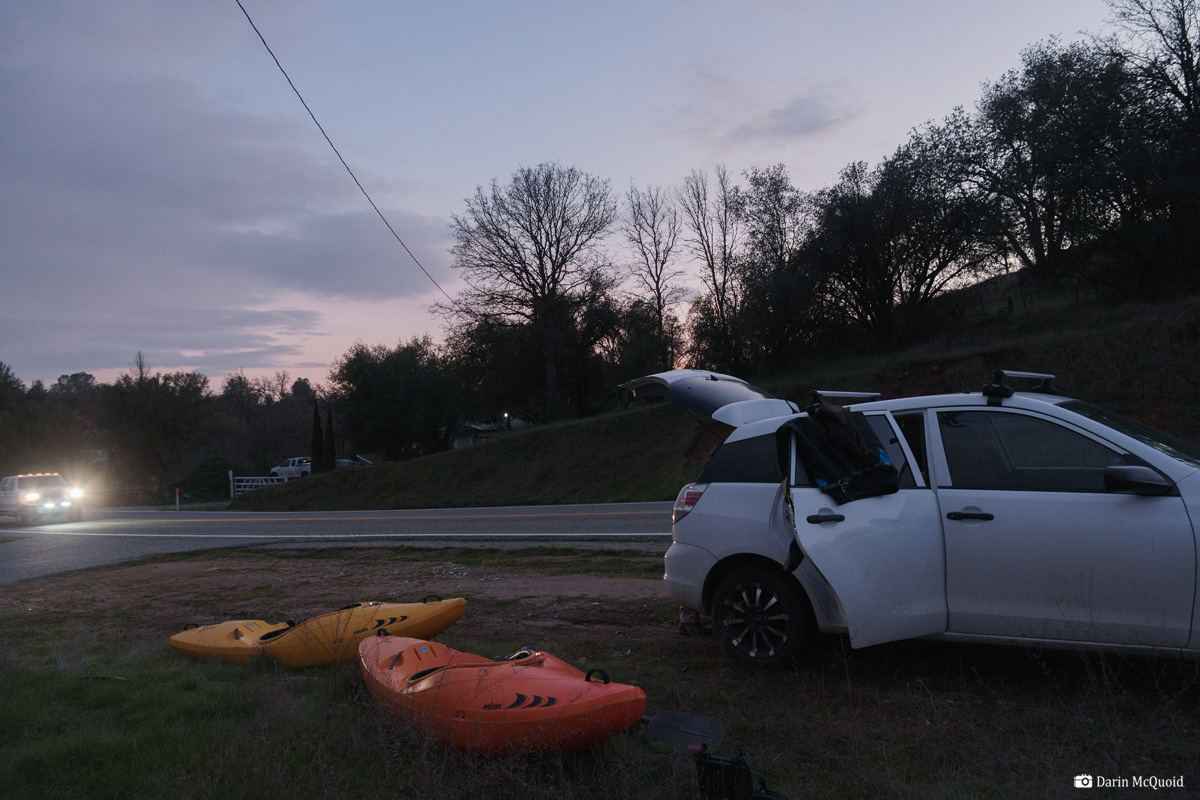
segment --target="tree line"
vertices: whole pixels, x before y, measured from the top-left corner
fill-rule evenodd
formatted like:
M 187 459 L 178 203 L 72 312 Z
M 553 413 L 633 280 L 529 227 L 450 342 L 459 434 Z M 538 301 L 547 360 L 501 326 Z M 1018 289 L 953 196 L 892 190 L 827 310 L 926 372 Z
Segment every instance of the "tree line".
M 217 392 L 198 373 L 152 373 L 139 356 L 131 372 L 104 386 L 84 372 L 27 388 L 0 362 L 0 472 L 92 454 L 128 486 L 163 487 L 202 467 L 235 463 L 260 474 L 282 458 L 330 449 L 380 452 L 395 460 L 446 448 L 463 424 L 584 416 L 612 402 L 618 383 L 645 374 L 686 365 L 753 377 L 835 355 L 888 351 L 937 335 L 964 313 L 962 289 L 1006 273 L 1038 286 L 1063 287 L 1110 301 L 1154 300 L 1200 290 L 1200 17 L 1196 0 L 1110 0 L 1114 33 L 1071 45 L 1052 39 L 1027 48 L 1017 67 L 984 86 L 977 103 L 920 126 L 880 164 L 848 163 L 833 185 L 812 192 L 796 188 L 783 164 L 752 168 L 737 176 L 723 166 L 694 170 L 676 186 L 634 185 L 617 192 L 609 180 L 554 162 L 518 169 L 509 179 L 480 186 L 451 221 L 453 265 L 468 287 L 436 308 L 444 320 L 444 343 L 421 337 L 392 346 L 357 343 L 331 365 L 328 385 L 231 374 Z
M 203 499 L 226 496 L 228 470 L 261 475 L 286 457 L 308 454 L 307 423 L 318 395 L 305 379 L 292 381 L 286 372 L 250 379 L 239 371 L 228 376 L 218 392 L 212 391 L 208 377 L 196 372 L 156 372 L 139 352 L 131 368 L 111 384 L 100 383 L 89 373 L 66 374 L 48 387 L 38 380 L 26 388 L 9 366 L 0 361 L 0 473 L 59 471 L 83 482 L 98 479 L 112 499 L 136 502 L 165 499 L 177 488 Z

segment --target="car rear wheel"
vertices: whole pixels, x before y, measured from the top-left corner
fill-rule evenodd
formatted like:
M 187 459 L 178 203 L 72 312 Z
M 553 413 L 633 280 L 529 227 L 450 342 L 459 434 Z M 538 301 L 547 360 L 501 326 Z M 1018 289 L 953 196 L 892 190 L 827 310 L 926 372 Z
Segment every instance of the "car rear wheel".
M 757 567 L 746 567 L 733 571 L 720 582 L 714 595 L 712 614 L 714 631 L 720 638 L 725 650 L 737 660 L 750 665 L 774 668 L 788 667 L 813 645 L 818 634 L 814 615 L 807 598 L 796 582 L 780 572 Z

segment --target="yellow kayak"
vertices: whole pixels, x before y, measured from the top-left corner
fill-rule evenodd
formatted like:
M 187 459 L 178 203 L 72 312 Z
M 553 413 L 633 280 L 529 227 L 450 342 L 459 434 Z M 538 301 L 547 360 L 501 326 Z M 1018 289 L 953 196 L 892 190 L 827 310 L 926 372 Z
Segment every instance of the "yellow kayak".
M 292 622 L 269 623 L 261 620 L 232 621 L 203 626 L 191 626 L 169 638 L 172 649 L 190 657 L 204 660 L 218 658 L 236 663 L 245 663 L 257 656 L 269 656 L 289 667 L 322 665 L 354 660 L 361 641 L 376 635 L 395 635 L 426 639 L 433 638 L 460 619 L 467 608 L 464 598 L 442 599 L 432 596 L 419 603 L 370 602 L 350 605 L 299 624 Z

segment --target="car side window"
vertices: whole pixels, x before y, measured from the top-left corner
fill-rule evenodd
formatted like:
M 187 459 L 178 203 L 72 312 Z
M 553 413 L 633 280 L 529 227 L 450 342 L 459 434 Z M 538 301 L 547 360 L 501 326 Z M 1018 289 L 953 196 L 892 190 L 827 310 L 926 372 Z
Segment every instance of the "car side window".
M 926 485 L 930 485 L 928 462 L 925 439 L 925 424 L 923 412 L 896 417 L 896 422 L 910 449 L 914 455 L 914 459 Z
M 899 489 L 917 489 L 917 483 L 905 455 L 898 436 L 889 423 L 886 415 L 876 414 L 865 414 L 865 418 L 872 431 L 882 446 L 889 460 L 899 474 Z M 803 462 L 797 458 L 793 458 L 791 468 L 790 485 L 794 487 L 815 488 L 816 484 L 809 476 Z M 702 476 L 699 482 L 704 482 Z
M 903 489 L 916 488 L 916 482 L 911 469 L 909 467 L 897 435 L 883 415 L 872 415 L 868 414 L 866 418 L 873 432 L 880 442 L 900 477 L 899 487 Z
M 703 470 L 697 481 L 701 483 L 722 482 L 747 483 L 779 483 L 782 479 L 777 460 L 775 437 L 773 433 L 732 442 L 726 442 L 719 447 Z
M 953 488 L 1069 492 L 1104 492 L 1103 472 L 1106 467 L 1124 463 L 1124 457 L 1119 453 L 1083 435 L 1050 421 L 1018 413 L 973 410 L 938 412 L 939 429 Z

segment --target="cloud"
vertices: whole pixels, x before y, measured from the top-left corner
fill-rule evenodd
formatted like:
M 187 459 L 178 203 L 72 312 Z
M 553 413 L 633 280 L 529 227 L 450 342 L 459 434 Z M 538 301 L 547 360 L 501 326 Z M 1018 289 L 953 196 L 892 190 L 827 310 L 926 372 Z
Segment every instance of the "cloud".
M 756 139 L 783 140 L 822 134 L 835 130 L 852 120 L 856 113 L 853 102 L 845 93 L 825 87 L 806 91 L 794 96 L 783 105 L 763 111 L 751 116 L 728 131 L 726 137 L 732 139 Z
M 771 145 L 823 136 L 845 128 L 860 112 L 858 99 L 849 88 L 836 82 L 816 82 L 784 83 L 781 78 L 754 78 L 698 66 L 686 71 L 680 79 L 679 96 L 689 100 L 674 109 L 665 123 L 673 135 L 682 135 L 726 151 L 749 145 Z
M 30 110 L 0 136 L 6 180 L 0 192 L 5 240 L 27 258 L 64 269 L 104 261 L 109 275 L 132 273 L 149 266 L 183 273 L 238 268 L 254 283 L 347 296 L 402 297 L 428 289 L 428 279 L 414 266 L 338 163 L 329 157 L 314 132 L 291 121 L 265 119 L 216 107 L 195 87 L 173 79 L 156 77 L 116 83 L 96 78 L 65 85 L 62 76 L 38 73 L 3 82 L 8 95 Z M 447 221 L 384 209 L 413 251 L 429 253 L 427 266 L 446 273 Z M 344 280 L 328 278 L 332 266 Z
M 0 235 L 6 306 L 0 317 L 1 358 L 24 374 L 53 379 L 57 372 L 125 367 L 140 349 L 152 363 L 227 372 L 231 365 L 267 367 L 301 354 L 301 340 L 322 334 L 321 298 L 402 299 L 425 293 L 432 286 L 384 226 L 309 120 L 251 112 L 172 70 L 162 43 L 152 48 L 168 61 L 148 66 L 114 48 L 73 50 L 69 39 L 57 42 L 62 58 L 46 57 L 26 42 L 0 57 Z M 445 280 L 449 275 L 449 220 L 396 209 L 387 204 L 408 188 L 402 180 L 380 180 L 376 202 L 428 271 Z M 19 30 L 36 39 L 38 25 L 26 20 Z M 306 298 L 311 307 L 295 307 L 295 298 Z M 1 19 L 17 24 L 19 15 L 6 13 Z M 370 190 L 372 174 L 358 174 Z M 17 40 L 11 29 L 0 44 Z

